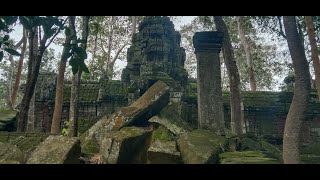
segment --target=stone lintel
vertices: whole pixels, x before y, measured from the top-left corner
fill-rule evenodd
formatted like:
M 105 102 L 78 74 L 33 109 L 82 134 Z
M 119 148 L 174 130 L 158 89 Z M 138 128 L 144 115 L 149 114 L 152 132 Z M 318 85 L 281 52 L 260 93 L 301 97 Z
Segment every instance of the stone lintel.
M 204 31 L 202 32 L 196 32 L 194 36 L 193 37 L 193 44 L 195 49 L 195 53 L 204 51 L 206 52 L 210 51 L 212 52 L 219 53 L 221 50 L 223 39 L 223 34 L 222 32 L 214 31 Z

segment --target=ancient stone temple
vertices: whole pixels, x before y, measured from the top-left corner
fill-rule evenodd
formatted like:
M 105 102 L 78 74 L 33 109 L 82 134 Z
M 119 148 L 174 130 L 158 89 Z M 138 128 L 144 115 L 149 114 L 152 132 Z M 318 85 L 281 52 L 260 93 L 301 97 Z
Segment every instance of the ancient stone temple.
M 184 48 L 180 47 L 181 37 L 180 33 L 174 30 L 174 26 L 168 17 L 152 16 L 146 18 L 139 24 L 139 32 L 133 36 L 131 47 L 127 50 L 127 67 L 123 70 L 122 77 L 122 81 L 128 85 L 129 89 L 129 103 L 141 96 L 152 84 L 158 80 L 161 80 L 171 85 L 171 97 L 176 98 L 181 97 L 181 93 L 186 85 L 188 76 L 186 71 L 184 68 L 185 57 L 185 52 Z
M 194 128 L 198 128 L 198 93 L 197 82 L 188 79 L 187 71 L 184 69 L 185 57 L 186 59 L 184 50 L 180 45 L 181 38 L 179 32 L 175 31 L 173 23 L 166 17 L 145 17 L 139 25 L 139 31 L 133 37 L 131 45 L 127 52 L 128 63 L 123 71 L 122 80 L 111 80 L 96 82 L 82 81 L 80 89 L 79 116 L 79 129 L 81 134 L 98 121 L 104 115 L 110 116 L 115 112 L 121 108 L 130 105 L 144 94 L 156 81 L 161 80 L 170 87 L 170 107 L 165 109 L 174 109 L 173 114 L 181 117 L 175 118 L 186 122 Z M 242 92 L 244 105 L 246 131 L 254 133 L 258 136 L 262 135 L 274 137 L 282 138 L 284 123 L 291 102 L 292 92 Z M 36 86 L 35 111 L 35 128 L 36 132 L 49 132 L 54 108 L 56 74 L 46 73 L 39 75 L 38 82 Z M 315 92 L 312 92 L 307 119 L 304 124 L 303 137 L 303 142 L 312 142 L 320 140 L 320 113 L 319 108 L 320 104 L 316 97 Z M 69 113 L 71 82 L 64 82 L 63 108 L 61 126 L 65 127 L 64 121 L 68 121 Z M 229 92 L 223 92 L 223 113 L 226 127 L 230 127 L 230 106 L 229 101 L 230 97 Z M 153 122 L 164 117 L 172 117 L 172 114 L 160 113 L 159 118 L 153 118 Z M 216 102 L 215 100 L 208 102 L 208 104 Z

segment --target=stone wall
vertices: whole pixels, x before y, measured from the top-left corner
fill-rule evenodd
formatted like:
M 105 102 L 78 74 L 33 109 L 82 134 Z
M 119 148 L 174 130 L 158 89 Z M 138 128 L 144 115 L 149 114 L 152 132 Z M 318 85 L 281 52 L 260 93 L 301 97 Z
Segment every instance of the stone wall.
M 263 136 L 276 141 L 281 141 L 283 134 L 286 117 L 290 106 L 293 95 L 293 92 L 262 92 L 260 91 L 256 92 L 249 91 L 245 92 L 241 92 L 244 105 L 244 118 L 247 132 L 252 133 L 258 136 Z M 304 121 L 302 133 L 302 142 L 307 143 L 318 141 L 320 141 L 320 102 L 318 101 L 316 91 L 312 91 L 308 108 L 308 114 L 306 120 Z M 187 90 L 185 94 L 182 98 L 182 119 L 190 123 L 195 127 L 197 127 L 197 87 L 195 82 L 190 82 L 187 86 Z M 230 96 L 229 92 L 223 92 L 224 115 L 226 127 L 230 128 L 230 103 L 229 105 Z

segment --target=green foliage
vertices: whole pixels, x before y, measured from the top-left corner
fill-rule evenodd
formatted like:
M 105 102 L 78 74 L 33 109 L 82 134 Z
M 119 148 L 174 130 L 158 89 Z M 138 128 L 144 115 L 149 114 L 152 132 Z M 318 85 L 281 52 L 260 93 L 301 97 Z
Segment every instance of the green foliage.
M 9 35 L 4 35 L 4 37 L 0 38 L 0 62 L 1 62 L 4 56 L 4 51 L 10 54 L 10 55 L 19 56 L 20 56 L 20 53 L 19 53 L 11 47 L 13 46 L 13 45 Z M 2 32 L 3 30 L 4 29 L 0 29 Z
M 87 54 L 86 50 L 81 47 L 80 44 L 84 42 L 83 41 L 79 39 L 78 39 L 76 43 L 72 44 L 70 44 L 71 48 L 71 52 L 68 54 L 66 55 L 70 57 L 69 64 L 72 68 L 72 71 L 74 75 L 80 70 L 86 73 L 89 73 L 89 70 L 87 66 L 84 61 L 88 57 Z M 64 46 L 69 46 L 65 44 Z
M 68 135 L 70 131 L 70 121 L 64 121 L 64 125 L 65 127 L 61 130 L 61 134 L 64 136 L 68 136 Z

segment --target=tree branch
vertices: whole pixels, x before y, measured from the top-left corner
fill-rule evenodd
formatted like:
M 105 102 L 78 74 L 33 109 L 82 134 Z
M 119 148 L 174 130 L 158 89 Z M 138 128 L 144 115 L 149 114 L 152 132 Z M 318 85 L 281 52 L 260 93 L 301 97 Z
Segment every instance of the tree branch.
M 284 32 L 282 27 L 281 16 L 277 16 L 278 21 L 279 23 L 280 29 L 279 34 L 282 35 L 286 40 L 286 36 Z
M 117 52 L 115 56 L 111 62 L 110 63 L 110 64 L 114 64 L 118 57 L 120 53 L 123 49 L 123 48 L 129 44 L 129 42 L 127 42 L 122 46 L 121 46 L 119 50 Z
M 56 36 L 60 33 L 61 29 L 60 27 L 51 39 L 50 39 L 48 43 L 45 47 L 44 49 L 45 49 L 52 43 Z M 68 17 L 64 20 L 63 25 L 65 25 L 65 24 L 68 19 Z

